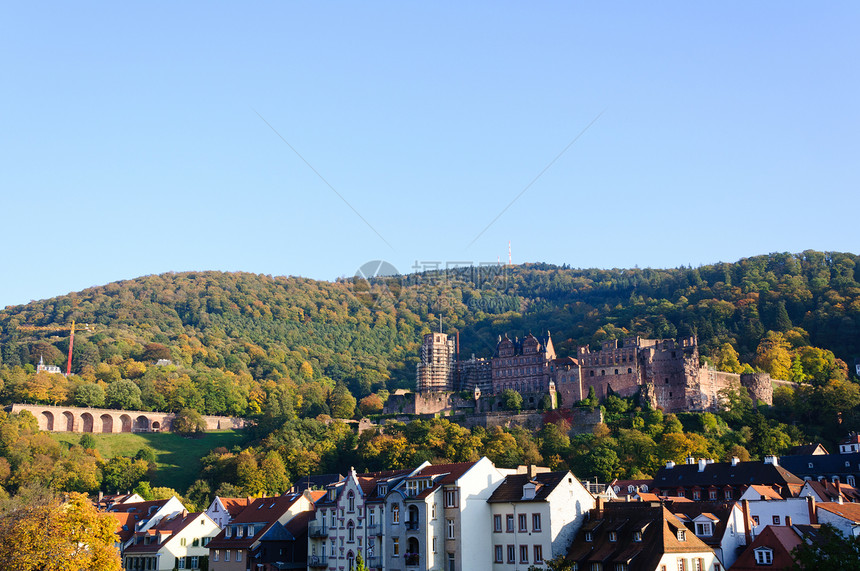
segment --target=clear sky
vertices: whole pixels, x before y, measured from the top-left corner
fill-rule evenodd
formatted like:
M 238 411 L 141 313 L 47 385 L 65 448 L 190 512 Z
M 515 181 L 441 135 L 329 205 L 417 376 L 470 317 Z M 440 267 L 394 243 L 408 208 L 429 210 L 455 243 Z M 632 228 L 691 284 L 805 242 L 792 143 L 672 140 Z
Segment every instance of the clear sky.
M 6 2 L 0 12 L 0 230 L 0 308 L 156 272 L 212 269 L 331 279 L 352 275 L 368 260 L 385 259 L 403 272 L 433 263 L 505 261 L 510 240 L 514 263 L 540 261 L 577 267 L 694 266 L 778 251 L 829 250 L 857 252 L 860 175 L 860 2 L 712 2 L 188 2 Z

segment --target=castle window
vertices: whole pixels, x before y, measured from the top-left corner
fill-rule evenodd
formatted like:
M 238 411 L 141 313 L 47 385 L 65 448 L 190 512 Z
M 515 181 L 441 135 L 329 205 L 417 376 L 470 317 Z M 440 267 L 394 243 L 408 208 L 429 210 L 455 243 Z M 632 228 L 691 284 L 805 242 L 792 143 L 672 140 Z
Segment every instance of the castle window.
M 665 378 L 665 384 L 669 384 L 669 378 Z
M 590 371 L 589 372 L 589 376 L 593 377 L 594 375 L 594 371 L 592 370 Z
M 628 371 L 628 374 L 632 373 L 632 368 L 628 368 L 627 373 Z
M 601 376 L 605 376 L 605 370 L 601 370 Z
M 615 375 L 618 375 L 619 374 L 619 370 L 617 369 L 615 369 L 614 372 Z

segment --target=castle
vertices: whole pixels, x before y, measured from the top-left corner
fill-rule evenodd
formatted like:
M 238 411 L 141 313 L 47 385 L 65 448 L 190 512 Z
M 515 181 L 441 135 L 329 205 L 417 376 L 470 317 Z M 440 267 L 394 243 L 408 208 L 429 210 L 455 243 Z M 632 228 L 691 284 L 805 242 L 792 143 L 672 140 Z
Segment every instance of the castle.
M 415 413 L 441 412 L 452 407 L 451 394 L 466 391 L 472 395 L 477 410 L 495 410 L 488 398 L 510 388 L 523 394 L 525 408 L 536 408 L 548 394 L 550 407 L 555 408 L 559 403 L 569 406 L 586 398 L 592 388 L 599 399 L 611 394 L 628 397 L 638 393 L 652 406 L 666 412 L 713 411 L 719 407 L 719 390 L 744 387 L 754 400 L 772 404 L 773 382 L 769 375 L 762 373 L 737 374 L 720 371 L 701 365 L 696 336 L 680 340 L 631 337 L 603 342 L 597 351 L 586 346 L 578 348 L 576 357 L 557 357 L 550 334 L 541 339 L 529 334 L 521 340 L 500 336 L 493 358 L 459 358 L 459 336 L 452 337 L 440 332 L 425 335 L 420 351 L 420 361 L 417 367 L 417 393 L 415 397 Z

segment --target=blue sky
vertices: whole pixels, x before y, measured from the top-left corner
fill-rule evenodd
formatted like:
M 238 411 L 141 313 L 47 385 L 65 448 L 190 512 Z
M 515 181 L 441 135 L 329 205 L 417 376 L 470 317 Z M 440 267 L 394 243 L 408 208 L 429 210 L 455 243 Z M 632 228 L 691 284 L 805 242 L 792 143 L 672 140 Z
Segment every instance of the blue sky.
M 491 262 L 506 258 L 509 239 L 515 263 L 541 261 L 578 267 L 693 266 L 777 251 L 832 250 L 857 252 L 856 212 L 860 206 L 860 78 L 858 74 L 860 3 L 660 3 L 488 2 L 58 3 L 7 3 L 0 13 L 0 118 L 0 209 L 2 217 L 0 308 L 146 274 L 211 269 L 330 279 L 353 274 L 366 260 L 385 259 L 402 271 L 431 262 Z M 524 192 L 527 186 L 581 132 L 581 136 Z

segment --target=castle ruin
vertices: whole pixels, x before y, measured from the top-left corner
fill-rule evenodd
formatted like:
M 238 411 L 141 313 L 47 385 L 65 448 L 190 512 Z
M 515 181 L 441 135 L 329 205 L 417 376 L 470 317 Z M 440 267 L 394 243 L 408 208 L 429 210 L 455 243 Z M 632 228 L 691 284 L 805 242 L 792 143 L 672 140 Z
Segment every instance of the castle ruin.
M 523 395 L 526 407 L 533 408 L 548 394 L 554 408 L 557 399 L 568 406 L 585 399 L 592 387 L 597 397 L 604 398 L 610 394 L 629 397 L 637 393 L 651 405 L 666 412 L 713 411 L 719 407 L 719 392 L 724 389 L 744 387 L 754 400 L 772 404 L 773 380 L 765 373 L 738 374 L 718 371 L 701 364 L 696 336 L 683 339 L 644 339 L 637 336 L 602 342 L 600 349 L 592 350 L 586 346 L 578 348 L 576 357 L 557 357 L 549 333 L 542 340 L 530 334 L 521 340 L 500 337 L 493 357 L 459 360 L 459 340 L 441 332 L 424 335 L 417 372 L 416 413 L 442 412 L 448 399 L 441 398 L 439 393 L 468 392 L 474 395 L 476 410 L 494 410 L 492 405 L 480 404 L 480 399 L 497 395 L 506 389 L 516 390 Z

